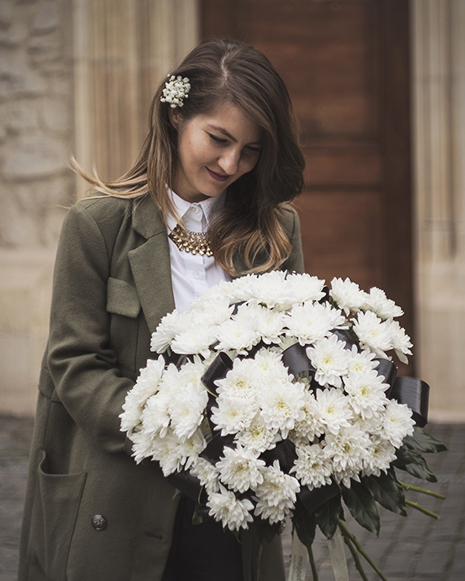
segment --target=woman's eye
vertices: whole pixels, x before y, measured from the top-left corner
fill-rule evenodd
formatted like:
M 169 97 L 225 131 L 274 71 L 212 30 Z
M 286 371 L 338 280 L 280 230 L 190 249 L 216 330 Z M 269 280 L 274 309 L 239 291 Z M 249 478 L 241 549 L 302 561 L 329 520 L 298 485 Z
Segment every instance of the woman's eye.
M 216 136 L 212 134 L 209 134 L 209 135 L 213 142 L 217 143 L 218 144 L 225 144 L 227 143 L 227 139 L 224 139 Z

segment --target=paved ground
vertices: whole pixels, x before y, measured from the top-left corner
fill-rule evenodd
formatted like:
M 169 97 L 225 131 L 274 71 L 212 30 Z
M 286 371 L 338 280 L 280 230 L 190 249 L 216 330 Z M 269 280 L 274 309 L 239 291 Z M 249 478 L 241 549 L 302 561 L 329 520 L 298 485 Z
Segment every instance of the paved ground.
M 450 448 L 448 452 L 429 456 L 428 464 L 438 478 L 438 483 L 428 487 L 447 496 L 445 502 L 416 493 L 408 494 L 409 498 L 440 514 L 438 521 L 410 508 L 408 519 L 386 512 L 382 516 L 381 532 L 378 539 L 348 519 L 350 529 L 358 538 L 389 581 L 464 581 L 465 574 L 465 424 L 432 424 L 426 429 Z M 29 447 L 33 424 L 32 419 L 0 416 L 0 581 L 12 581 L 16 580 L 17 554 L 23 499 L 25 490 Z M 334 581 L 326 541 L 318 535 L 313 547 L 319 573 L 319 581 Z M 290 527 L 286 527 L 283 539 L 287 561 L 290 551 Z M 349 555 L 349 573 L 351 581 L 360 578 Z M 367 565 L 365 568 L 369 581 L 380 579 Z M 405 476 L 404 481 L 413 484 L 423 484 Z

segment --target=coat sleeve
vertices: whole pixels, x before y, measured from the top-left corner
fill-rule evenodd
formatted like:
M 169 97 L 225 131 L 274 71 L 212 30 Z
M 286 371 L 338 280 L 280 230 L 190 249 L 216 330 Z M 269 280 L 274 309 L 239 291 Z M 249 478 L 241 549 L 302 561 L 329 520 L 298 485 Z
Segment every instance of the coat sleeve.
M 284 226 L 289 236 L 289 238 L 292 248 L 290 255 L 281 267 L 282 270 L 287 270 L 291 272 L 304 273 L 304 265 L 299 217 L 295 209 L 288 206 L 284 211 Z
M 120 430 L 119 416 L 126 393 L 133 385 L 133 381 L 122 374 L 118 367 L 117 355 L 111 347 L 109 338 L 110 318 L 106 309 L 107 283 L 109 277 L 111 252 L 97 223 L 83 204 L 78 204 L 69 211 L 64 223 L 58 249 L 55 268 L 47 362 L 57 396 L 77 425 L 83 430 L 100 446 L 109 452 L 123 451 L 125 436 Z

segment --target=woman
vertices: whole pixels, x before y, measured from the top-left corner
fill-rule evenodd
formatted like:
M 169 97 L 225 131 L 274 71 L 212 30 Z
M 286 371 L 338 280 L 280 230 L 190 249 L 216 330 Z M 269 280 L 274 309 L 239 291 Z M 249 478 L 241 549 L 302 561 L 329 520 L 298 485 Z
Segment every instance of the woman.
M 153 461 L 137 465 L 130 456 L 131 446 L 120 430 L 120 415 L 125 396 L 149 357 L 150 336 L 163 316 L 174 309 L 184 310 L 212 284 L 249 272 L 263 272 L 277 268 L 303 271 L 298 218 L 286 204 L 302 190 L 304 161 L 297 141 L 290 100 L 283 82 L 268 60 L 255 49 L 233 41 L 212 40 L 194 49 L 160 86 L 152 103 L 149 133 L 135 166 L 116 182 L 106 183 L 84 174 L 98 194 L 80 201 L 69 211 L 62 230 L 55 269 L 50 334 L 42 370 L 21 543 L 19 580 L 88 581 L 210 579 L 243 580 L 241 547 L 233 536 L 212 519 L 193 527 L 191 501 L 173 498 L 175 490 Z M 262 559 L 262 579 L 282 579 L 282 558 L 271 544 Z

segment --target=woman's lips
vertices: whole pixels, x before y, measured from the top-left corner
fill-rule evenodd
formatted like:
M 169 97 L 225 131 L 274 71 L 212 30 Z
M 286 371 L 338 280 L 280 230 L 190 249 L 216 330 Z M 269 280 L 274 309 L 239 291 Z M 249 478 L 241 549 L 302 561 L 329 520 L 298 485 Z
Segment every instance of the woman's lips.
M 230 176 L 229 175 L 219 174 L 215 172 L 214 172 L 207 167 L 208 168 L 206 168 L 211 177 L 217 181 L 225 182 Z

